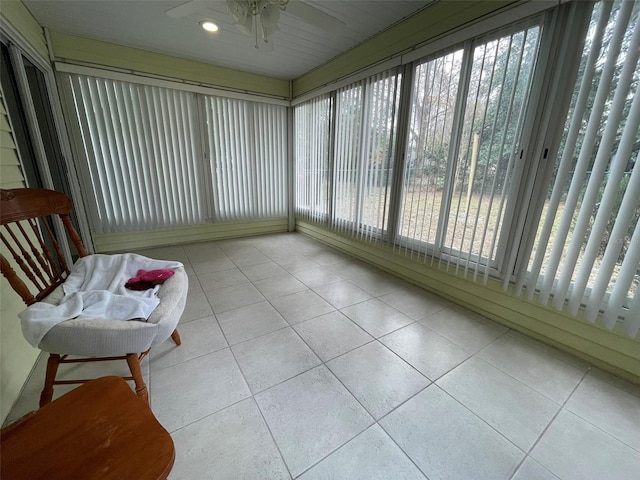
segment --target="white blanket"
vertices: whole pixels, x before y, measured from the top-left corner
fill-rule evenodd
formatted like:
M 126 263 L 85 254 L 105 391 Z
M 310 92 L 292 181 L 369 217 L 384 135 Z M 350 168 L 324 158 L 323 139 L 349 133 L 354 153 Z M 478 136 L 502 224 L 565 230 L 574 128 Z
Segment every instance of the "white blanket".
M 28 342 L 36 347 L 51 328 L 61 322 L 71 319 L 109 319 L 118 320 L 147 319 L 160 302 L 157 297 L 158 285 L 153 289 L 141 291 L 134 291 L 125 288 L 125 283 L 141 269 L 147 271 L 161 269 L 174 269 L 182 266 L 181 262 L 156 260 L 135 254 L 104 255 L 96 254 L 81 258 L 77 261 L 63 285 L 64 297 L 58 305 L 41 302 L 35 303 L 19 314 L 23 333 Z

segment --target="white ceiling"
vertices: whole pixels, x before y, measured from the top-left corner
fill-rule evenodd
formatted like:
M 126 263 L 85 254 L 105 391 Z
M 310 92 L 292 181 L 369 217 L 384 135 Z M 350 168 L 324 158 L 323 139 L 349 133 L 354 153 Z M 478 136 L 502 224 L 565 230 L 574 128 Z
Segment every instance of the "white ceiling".
M 279 30 L 272 36 L 274 48 L 273 52 L 258 52 L 254 46 L 256 40 L 241 33 L 233 26 L 224 0 L 197 0 L 201 7 L 198 12 L 182 18 L 172 18 L 164 14 L 167 10 L 187 2 L 187 0 L 168 1 L 164 0 L 23 0 L 24 4 L 41 25 L 57 32 L 78 35 L 181 57 L 283 79 L 296 78 L 361 43 L 372 36 L 429 4 L 433 0 L 304 0 L 309 4 L 341 20 L 346 25 L 331 32 L 307 23 L 285 11 L 280 15 Z M 217 34 L 208 34 L 198 26 L 202 19 L 212 19 L 221 27 Z

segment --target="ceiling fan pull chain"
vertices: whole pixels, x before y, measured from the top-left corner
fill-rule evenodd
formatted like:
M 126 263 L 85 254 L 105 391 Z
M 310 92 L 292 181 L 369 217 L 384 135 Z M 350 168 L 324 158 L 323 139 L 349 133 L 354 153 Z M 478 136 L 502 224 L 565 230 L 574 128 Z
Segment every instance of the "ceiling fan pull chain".
M 258 34 L 259 25 L 258 27 L 257 15 L 256 17 L 254 14 L 253 19 L 254 29 L 253 27 L 255 38 L 255 46 L 256 50 L 259 50 L 259 46 L 258 41 L 259 43 Z

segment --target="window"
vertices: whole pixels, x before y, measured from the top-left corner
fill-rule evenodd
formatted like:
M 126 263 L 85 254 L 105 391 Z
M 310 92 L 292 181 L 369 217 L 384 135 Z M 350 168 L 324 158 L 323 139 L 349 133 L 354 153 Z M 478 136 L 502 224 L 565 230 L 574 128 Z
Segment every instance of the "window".
M 400 235 L 411 248 L 426 250 L 426 245 L 435 245 L 441 243 L 438 237 L 441 210 L 453 130 L 457 95 L 462 65 L 463 51 L 461 49 L 420 64 L 415 68 L 410 121 L 408 131 L 408 145 L 405 166 L 401 210 Z
M 436 57 L 415 67 L 408 137 L 408 154 L 406 158 L 400 221 L 400 240 L 404 245 L 477 272 L 480 267 L 500 268 L 500 250 L 505 248 L 502 232 L 514 186 L 515 165 L 519 155 L 519 143 L 539 46 L 540 27 L 536 25 L 488 40 L 470 42 L 464 47 Z

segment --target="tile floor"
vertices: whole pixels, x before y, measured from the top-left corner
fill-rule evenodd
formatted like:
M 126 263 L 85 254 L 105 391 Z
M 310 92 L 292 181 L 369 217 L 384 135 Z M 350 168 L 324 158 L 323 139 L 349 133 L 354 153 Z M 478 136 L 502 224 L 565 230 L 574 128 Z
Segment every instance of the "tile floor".
M 145 250 L 147 256 L 183 261 L 190 274 L 189 302 L 179 327 L 184 344 L 178 348 L 169 341 L 154 350 L 143 365 L 150 388 L 153 412 L 174 437 L 178 457 L 170 479 L 419 479 L 616 480 L 640 478 L 640 389 L 594 368 L 584 362 L 521 335 L 298 234 L 283 234 Z M 46 361 L 42 357 L 7 421 L 36 408 Z M 92 374 L 120 373 L 123 364 L 102 365 Z

